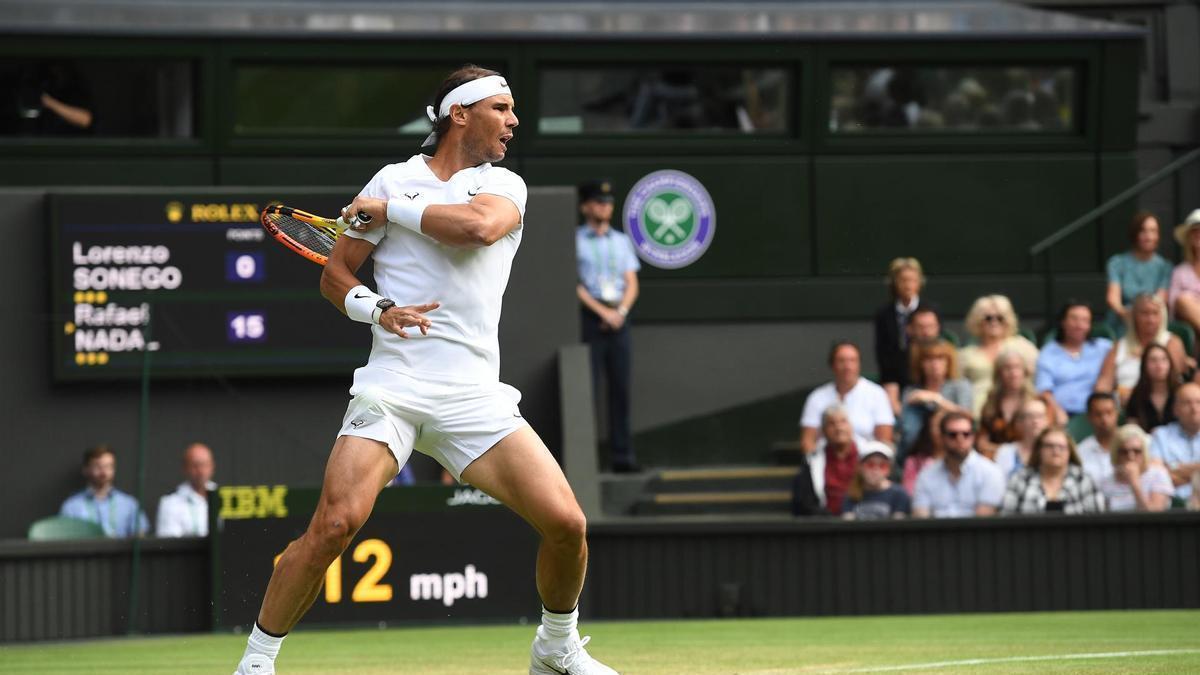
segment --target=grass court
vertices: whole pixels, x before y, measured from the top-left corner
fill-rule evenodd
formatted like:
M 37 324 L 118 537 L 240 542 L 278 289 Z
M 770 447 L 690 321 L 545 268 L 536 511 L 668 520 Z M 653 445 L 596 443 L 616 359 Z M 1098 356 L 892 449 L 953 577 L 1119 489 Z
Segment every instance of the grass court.
M 592 636 L 591 653 L 627 675 L 784 675 L 793 673 L 918 672 L 1159 673 L 1200 672 L 1200 611 L 1119 611 L 1111 612 L 872 617 L 606 622 L 586 622 L 583 634 Z M 305 629 L 302 625 L 285 643 L 277 664 L 279 674 L 478 674 L 515 675 L 526 673 L 532 625 L 336 630 Z M 156 673 L 193 674 L 231 673 L 244 647 L 245 635 L 207 634 L 0 647 L 0 673 Z

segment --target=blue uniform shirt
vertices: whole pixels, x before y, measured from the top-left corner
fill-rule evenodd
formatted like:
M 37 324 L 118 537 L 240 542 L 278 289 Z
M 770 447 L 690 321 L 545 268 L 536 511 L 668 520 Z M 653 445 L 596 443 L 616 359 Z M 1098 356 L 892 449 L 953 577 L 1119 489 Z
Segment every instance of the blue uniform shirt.
M 145 513 L 140 510 L 136 499 L 130 495 L 114 488 L 104 500 L 97 500 L 89 487 L 66 499 L 62 505 L 60 515 L 97 523 L 101 526 L 106 536 L 120 538 L 129 537 L 149 532 L 149 524 Z
M 576 238 L 576 248 L 579 280 L 593 297 L 607 304 L 617 304 L 623 296 L 626 288 L 625 274 L 630 271 L 639 271 L 640 264 L 629 237 L 621 232 L 609 227 L 603 235 L 598 235 L 590 226 L 584 225 L 578 228 Z M 607 285 L 610 297 L 604 297 Z

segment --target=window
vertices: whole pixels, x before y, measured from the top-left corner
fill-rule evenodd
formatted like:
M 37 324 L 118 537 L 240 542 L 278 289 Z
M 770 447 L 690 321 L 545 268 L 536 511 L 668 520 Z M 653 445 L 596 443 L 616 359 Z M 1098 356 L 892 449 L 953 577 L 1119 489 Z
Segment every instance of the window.
M 384 136 L 402 134 L 427 134 L 432 127 L 425 112 L 436 90 L 448 73 L 456 68 L 452 65 L 353 64 L 240 64 L 236 66 L 234 132 L 242 136 Z
M 195 135 L 194 64 L 186 60 L 163 60 L 68 58 L 45 59 L 0 57 L 0 91 L 12 92 L 0 106 L 0 137 L 98 137 L 187 139 Z
M 689 66 L 610 67 L 552 67 L 541 71 L 538 128 L 541 133 L 556 135 L 602 133 L 717 133 L 740 134 L 777 133 L 787 130 L 790 77 L 787 69 L 781 67 Z
M 1078 119 L 1075 108 L 1079 73 L 1077 68 L 1057 66 L 922 66 L 896 65 L 848 66 L 833 66 L 829 124 L 830 132 L 841 135 L 878 131 L 930 133 L 971 132 L 1061 133 L 1075 131 Z

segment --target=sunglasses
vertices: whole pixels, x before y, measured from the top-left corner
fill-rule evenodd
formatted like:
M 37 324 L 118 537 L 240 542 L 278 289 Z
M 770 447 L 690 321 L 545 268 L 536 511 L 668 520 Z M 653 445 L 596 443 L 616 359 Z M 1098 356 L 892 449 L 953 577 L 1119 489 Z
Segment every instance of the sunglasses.
M 1001 315 L 985 315 L 983 318 L 984 321 L 990 322 L 994 322 L 1005 323 L 1005 318 Z
M 1123 447 L 1118 450 L 1118 454 L 1129 455 L 1141 455 L 1145 452 L 1140 448 L 1127 448 Z
M 950 438 L 967 438 L 973 436 L 973 431 L 956 431 L 952 430 L 950 431 L 946 431 L 943 435 Z
M 889 460 L 878 458 L 871 458 L 863 461 L 862 466 L 869 468 L 887 468 L 890 464 Z

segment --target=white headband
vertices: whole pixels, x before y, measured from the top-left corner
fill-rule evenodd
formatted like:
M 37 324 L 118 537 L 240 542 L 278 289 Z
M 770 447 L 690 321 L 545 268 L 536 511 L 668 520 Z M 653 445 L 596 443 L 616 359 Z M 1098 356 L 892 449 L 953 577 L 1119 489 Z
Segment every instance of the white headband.
M 421 148 L 435 144 L 437 140 L 436 126 L 438 121 L 448 116 L 452 105 L 467 106 L 492 96 L 504 94 L 511 95 L 511 91 L 504 77 L 499 75 L 484 77 L 469 81 L 451 90 L 442 100 L 439 111 L 436 115 L 432 106 L 427 106 L 426 112 L 429 119 L 435 128 L 423 142 Z

